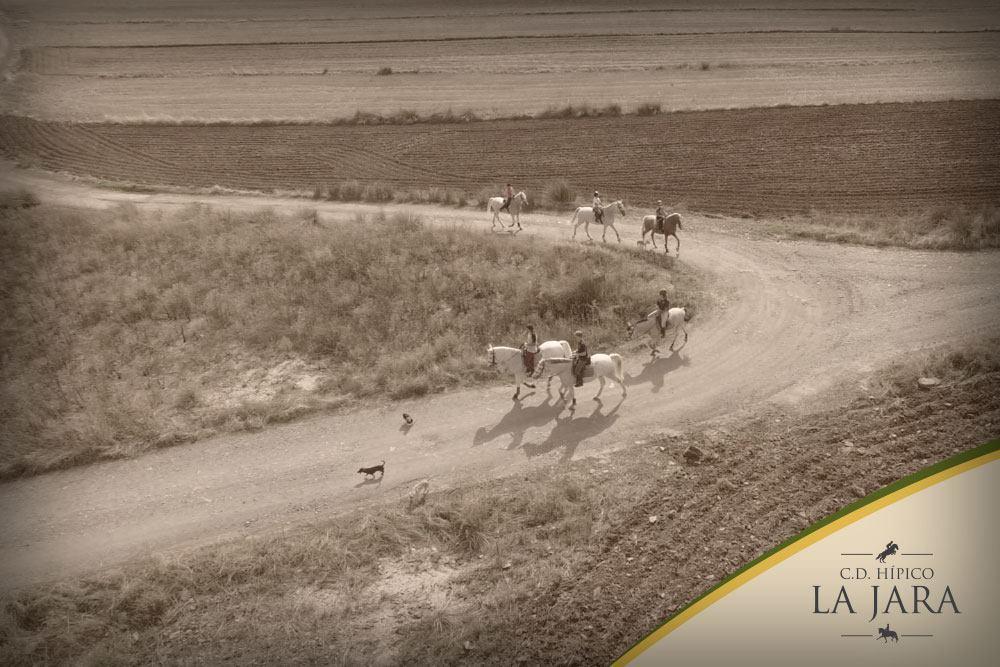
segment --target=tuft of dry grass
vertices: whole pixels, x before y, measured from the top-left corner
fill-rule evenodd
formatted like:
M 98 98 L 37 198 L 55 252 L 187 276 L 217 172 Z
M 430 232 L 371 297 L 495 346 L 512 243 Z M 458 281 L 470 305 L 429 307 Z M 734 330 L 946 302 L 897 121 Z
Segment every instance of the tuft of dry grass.
M 544 192 L 542 199 L 543 205 L 556 209 L 565 208 L 573 204 L 576 198 L 576 190 L 564 179 L 558 179 L 549 183 Z
M 561 247 L 533 239 L 511 239 L 455 228 L 432 228 L 410 213 L 356 217 L 353 221 L 323 222 L 309 208 L 286 218 L 266 209 L 242 216 L 194 204 L 174 215 L 142 212 L 125 203 L 111 211 L 80 211 L 50 207 L 0 210 L 0 307 L 3 311 L 0 386 L 0 477 L 30 474 L 102 459 L 127 457 L 155 447 L 199 439 L 216 432 L 259 428 L 375 395 L 401 399 L 497 380 L 484 361 L 487 343 L 517 344 L 528 321 L 549 338 L 564 338 L 583 325 L 595 346 L 617 343 L 622 337 L 622 322 L 652 300 L 667 270 L 683 298 L 701 299 L 696 277 L 661 257 L 633 250 Z M 427 200 L 458 203 L 459 194 L 444 190 L 427 192 Z

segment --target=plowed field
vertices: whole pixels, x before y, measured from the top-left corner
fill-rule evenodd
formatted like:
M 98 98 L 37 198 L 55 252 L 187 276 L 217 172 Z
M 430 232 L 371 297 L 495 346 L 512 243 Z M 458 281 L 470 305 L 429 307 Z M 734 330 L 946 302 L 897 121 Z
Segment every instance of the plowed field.
M 253 189 L 309 188 L 346 179 L 386 183 L 403 188 L 452 187 L 473 190 L 511 180 L 535 199 L 552 180 L 565 178 L 584 196 L 593 188 L 635 204 L 659 198 L 697 210 L 766 215 L 814 209 L 847 212 L 903 212 L 943 205 L 975 205 L 995 201 L 1000 174 L 1000 101 L 959 102 L 802 107 L 694 112 L 645 117 L 508 121 L 375 127 L 320 125 L 239 125 L 189 126 L 134 124 L 61 124 L 11 117 L 0 118 L 0 149 L 26 164 L 118 181 L 186 186 L 224 186 Z

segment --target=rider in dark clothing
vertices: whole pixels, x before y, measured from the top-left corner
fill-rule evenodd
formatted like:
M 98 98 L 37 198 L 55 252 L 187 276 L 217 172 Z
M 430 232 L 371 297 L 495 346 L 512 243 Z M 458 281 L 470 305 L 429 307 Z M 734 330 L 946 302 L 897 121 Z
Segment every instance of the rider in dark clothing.
M 532 324 L 527 325 L 527 340 L 522 345 L 524 363 L 528 374 L 534 373 L 536 356 L 539 350 L 537 337 Z
M 593 199 L 592 208 L 595 222 L 599 224 L 603 224 L 603 205 L 598 192 L 595 189 Z
M 514 193 L 512 185 L 508 182 L 503 192 L 505 199 L 503 204 L 500 209 L 500 211 L 507 210 L 509 213 L 509 207 L 512 201 Z
M 664 317 L 670 309 L 670 303 L 668 298 L 666 289 L 661 289 L 659 293 L 660 297 L 657 301 L 657 323 L 661 332 L 661 337 L 665 337 L 666 328 L 663 323 Z
M 663 209 L 662 200 L 657 200 L 657 207 L 655 211 L 656 221 L 656 231 L 659 233 L 663 233 L 663 225 L 667 215 Z
M 583 332 L 578 330 L 574 333 L 577 339 L 577 348 L 574 354 L 574 358 L 573 371 L 576 378 L 575 386 L 579 387 L 583 386 L 583 374 L 586 368 L 590 363 L 590 359 L 587 346 L 583 339 Z

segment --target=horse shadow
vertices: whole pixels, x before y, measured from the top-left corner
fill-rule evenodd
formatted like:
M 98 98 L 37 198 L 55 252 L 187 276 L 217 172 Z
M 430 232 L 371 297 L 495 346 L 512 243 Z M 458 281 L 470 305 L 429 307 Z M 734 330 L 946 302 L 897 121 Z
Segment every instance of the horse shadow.
M 490 428 L 480 427 L 473 436 L 473 446 L 478 446 L 508 434 L 512 437 L 507 447 L 508 451 L 514 449 L 521 445 L 526 430 L 531 427 L 542 427 L 556 418 L 561 408 L 549 396 L 544 403 L 537 406 L 525 407 L 523 401 L 515 401 L 510 411 L 503 416 L 499 422 Z
M 354 488 L 359 488 L 364 486 L 377 485 L 381 485 L 384 475 L 380 475 L 376 477 L 365 477 L 364 479 L 354 486 Z
M 545 441 L 537 444 L 531 443 L 524 446 L 524 451 L 529 458 L 546 454 L 560 447 L 565 447 L 560 463 L 571 460 L 580 443 L 601 433 L 612 426 L 619 418 L 618 410 L 624 402 L 624 397 L 621 397 L 613 408 L 603 415 L 604 403 L 601 399 L 594 399 L 597 405 L 595 409 L 589 416 L 574 420 L 574 412 L 570 411 L 565 418 L 556 417 L 556 424 Z
M 657 393 L 663 388 L 667 374 L 691 363 L 679 351 L 675 351 L 666 357 L 658 356 L 645 363 L 639 375 L 625 375 L 626 383 L 629 387 L 649 382 L 652 386 L 652 392 Z
M 412 428 L 413 424 L 409 423 L 404 423 L 399 427 L 399 431 L 404 435 L 408 434 L 408 433 Z

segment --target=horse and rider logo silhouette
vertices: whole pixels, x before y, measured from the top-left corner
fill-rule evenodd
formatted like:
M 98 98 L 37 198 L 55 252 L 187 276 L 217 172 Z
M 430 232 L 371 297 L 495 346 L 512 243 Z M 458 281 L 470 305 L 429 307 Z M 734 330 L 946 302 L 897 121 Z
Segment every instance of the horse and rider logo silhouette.
M 889 627 L 888 622 L 885 628 L 878 627 L 879 637 L 875 639 L 881 639 L 887 644 L 889 639 L 891 639 L 895 642 L 899 642 L 899 637 L 896 631 L 892 631 Z
M 880 639 L 887 644 L 890 638 L 895 642 L 900 641 L 897 632 L 891 630 L 888 622 L 885 628 L 878 627 L 879 636 L 875 639 Z M 897 554 L 900 545 L 891 540 L 887 544 L 885 549 L 875 557 L 880 562 L 884 564 L 886 557 Z
M 897 553 L 899 549 L 899 545 L 890 540 L 886 547 L 886 549 L 879 553 L 876 557 L 879 562 L 884 563 L 886 557 L 893 555 Z

